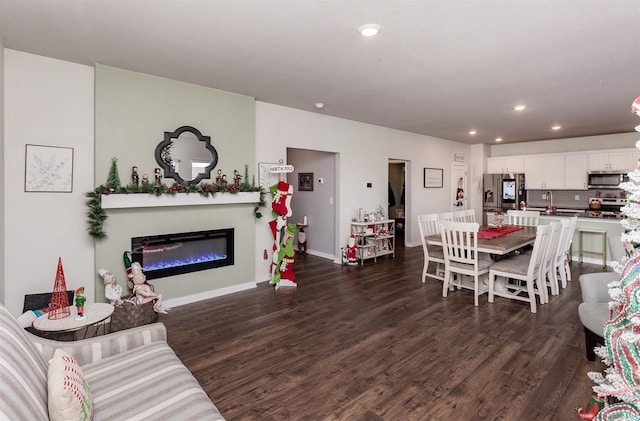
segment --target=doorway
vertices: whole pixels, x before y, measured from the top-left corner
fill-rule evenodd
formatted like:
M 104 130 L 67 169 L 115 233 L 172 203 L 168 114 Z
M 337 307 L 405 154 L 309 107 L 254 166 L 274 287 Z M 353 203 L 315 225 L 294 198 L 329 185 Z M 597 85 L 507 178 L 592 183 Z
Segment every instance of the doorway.
M 292 214 L 288 221 L 290 223 L 305 224 L 304 228 L 307 244 L 306 253 L 334 260 L 338 258 L 337 249 L 337 211 L 338 207 L 337 198 L 337 171 L 338 154 L 332 152 L 287 148 L 287 163 L 294 166 L 294 172 L 287 175 L 288 181 L 293 187 L 293 194 L 291 202 Z
M 452 166 L 452 190 L 453 194 L 452 207 L 452 211 L 460 210 L 464 210 L 468 208 L 467 187 L 467 168 L 466 164 L 458 164 L 454 163 Z
M 393 159 L 389 159 L 388 166 L 388 213 L 389 219 L 395 219 L 396 225 L 396 247 L 400 246 L 405 247 L 405 233 L 408 232 L 408 223 L 409 219 L 407 215 L 407 162 L 403 160 Z

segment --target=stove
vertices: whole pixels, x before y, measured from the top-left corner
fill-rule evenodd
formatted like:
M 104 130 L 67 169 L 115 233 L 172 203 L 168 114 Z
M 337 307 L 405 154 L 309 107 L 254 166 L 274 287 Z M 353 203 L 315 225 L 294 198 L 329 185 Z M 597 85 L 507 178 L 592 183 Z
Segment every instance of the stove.
M 588 217 L 597 218 L 621 218 L 622 214 L 620 208 L 626 205 L 627 200 L 623 198 L 607 197 L 593 197 L 589 199 L 589 207 L 586 212 Z

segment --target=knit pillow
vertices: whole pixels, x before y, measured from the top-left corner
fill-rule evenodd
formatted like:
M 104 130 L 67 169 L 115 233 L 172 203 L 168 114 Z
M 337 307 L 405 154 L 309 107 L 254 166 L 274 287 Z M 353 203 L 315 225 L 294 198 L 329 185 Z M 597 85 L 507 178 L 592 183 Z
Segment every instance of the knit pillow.
M 93 405 L 90 388 L 84 378 L 82 371 L 75 358 L 70 355 L 61 349 L 57 349 L 49 363 L 48 376 L 48 402 L 49 416 L 51 421 L 65 420 L 91 420 Z

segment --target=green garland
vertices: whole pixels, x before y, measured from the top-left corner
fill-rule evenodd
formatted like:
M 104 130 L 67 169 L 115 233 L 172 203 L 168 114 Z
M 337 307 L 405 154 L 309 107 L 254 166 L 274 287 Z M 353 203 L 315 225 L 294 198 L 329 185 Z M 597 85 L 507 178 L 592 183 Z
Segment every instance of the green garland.
M 245 181 L 237 186 L 234 184 L 228 184 L 224 186 L 206 183 L 202 183 L 197 185 L 183 185 L 177 183 L 169 187 L 165 185 L 143 184 L 140 187 L 131 185 L 125 187 L 111 188 L 111 189 L 104 185 L 99 186 L 94 191 L 84 194 L 90 199 L 86 202 L 88 209 L 87 214 L 88 232 L 91 237 L 98 240 L 105 239 L 108 235 L 104 229 L 104 223 L 107 219 L 107 215 L 105 211 L 101 206 L 101 195 L 116 194 L 136 194 L 143 193 L 159 195 L 166 194 L 174 195 L 181 193 L 197 193 L 206 197 L 210 196 L 213 197 L 216 193 L 233 194 L 240 192 L 260 192 L 260 199 L 254 209 L 254 216 L 259 219 L 263 216 L 259 209 L 265 205 L 265 190 L 261 187 L 256 187 L 254 183 L 249 183 Z

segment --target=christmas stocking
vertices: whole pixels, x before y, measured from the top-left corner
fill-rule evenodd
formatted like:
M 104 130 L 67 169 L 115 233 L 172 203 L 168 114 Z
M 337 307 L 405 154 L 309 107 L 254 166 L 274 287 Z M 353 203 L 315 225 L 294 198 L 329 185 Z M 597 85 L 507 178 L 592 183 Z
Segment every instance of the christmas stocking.
M 272 204 L 272 208 L 274 212 L 280 215 L 287 216 L 287 217 L 292 215 L 292 211 L 290 205 L 293 189 L 292 185 L 281 181 L 275 185 L 270 187 L 273 199 Z
M 293 264 L 295 260 L 294 258 L 284 257 L 280 266 L 280 271 L 279 269 L 281 279 L 290 281 L 295 282 L 297 278 L 293 272 Z
M 596 395 L 593 395 L 591 398 L 589 403 L 586 408 L 578 407 L 575 408 L 578 415 L 582 420 L 593 420 L 600 411 L 604 406 L 604 402 Z
M 293 248 L 294 237 L 296 228 L 296 224 L 287 224 L 286 228 L 279 251 L 277 253 L 277 263 L 274 268 L 273 283 L 278 283 L 282 279 L 293 281 L 296 280 L 292 270 L 294 260 L 295 252 Z M 286 263 L 285 260 L 289 260 Z

